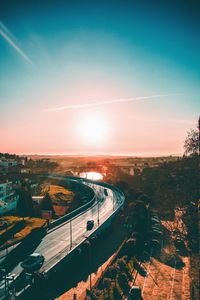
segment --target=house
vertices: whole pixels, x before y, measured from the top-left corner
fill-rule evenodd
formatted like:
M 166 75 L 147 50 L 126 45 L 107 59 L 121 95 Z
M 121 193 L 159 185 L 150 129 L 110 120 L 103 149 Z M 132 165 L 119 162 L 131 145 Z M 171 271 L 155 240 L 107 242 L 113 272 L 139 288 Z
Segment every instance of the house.
M 3 168 L 8 169 L 9 167 L 13 167 L 18 165 L 18 162 L 14 159 L 9 159 L 1 158 L 0 161 L 0 166 L 5 167 Z
M 4 200 L 5 199 L 13 193 L 12 182 L 8 181 L 4 182 L 0 182 L 0 200 Z

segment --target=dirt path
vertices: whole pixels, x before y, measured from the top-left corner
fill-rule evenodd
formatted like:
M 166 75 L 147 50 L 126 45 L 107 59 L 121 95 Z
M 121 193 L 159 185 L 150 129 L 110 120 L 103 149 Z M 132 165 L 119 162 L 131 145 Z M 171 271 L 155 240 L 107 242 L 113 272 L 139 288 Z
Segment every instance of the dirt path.
M 175 264 L 173 268 L 167 265 L 154 258 L 151 258 L 151 262 L 143 264 L 148 271 L 149 275 L 145 278 L 139 275 L 138 276 L 135 284 L 141 287 L 143 295 L 144 300 L 190 300 L 190 257 L 189 256 L 185 257 L 181 257 L 181 258 L 185 265 L 182 269 L 177 269 Z M 182 236 L 186 236 L 186 229 L 184 224 L 181 219 L 183 211 L 177 210 L 175 213 L 175 217 L 174 221 L 162 222 L 163 226 L 172 234 L 174 230 L 178 231 Z M 171 237 L 169 240 L 169 244 L 165 246 L 169 253 L 173 253 L 176 251 L 173 244 Z
M 144 300 L 186 300 L 190 300 L 190 293 L 189 284 L 190 280 L 189 275 L 189 257 L 185 257 L 183 260 L 185 264 L 184 268 L 180 270 L 165 265 L 152 257 L 151 262 L 148 267 L 148 263 L 144 264 L 145 268 L 148 270 L 149 274 L 146 278 L 138 275 L 135 284 L 141 287 L 143 292 L 143 296 Z

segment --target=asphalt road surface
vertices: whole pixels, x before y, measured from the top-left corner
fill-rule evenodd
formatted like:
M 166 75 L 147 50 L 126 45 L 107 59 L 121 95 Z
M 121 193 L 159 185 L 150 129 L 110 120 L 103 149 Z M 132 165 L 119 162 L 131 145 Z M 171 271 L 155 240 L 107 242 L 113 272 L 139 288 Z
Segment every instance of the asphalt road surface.
M 95 191 L 96 197 L 97 199 L 93 205 L 85 212 L 65 223 L 52 230 L 43 238 L 38 246 L 34 252 L 39 253 L 44 256 L 45 260 L 43 266 L 39 271 L 45 274 L 51 269 L 71 251 L 93 233 L 97 227 L 102 225 L 113 213 L 115 211 L 122 205 L 124 200 L 118 192 L 107 188 L 107 196 L 104 192 L 105 187 L 97 184 L 89 183 L 84 182 L 88 185 Z M 14 276 L 16 279 L 22 271 L 23 271 L 19 263 L 10 273 L 9 275 Z M 2 299 L 5 292 L 5 281 L 3 280 L 0 285 L 0 299 Z M 91 231 L 87 231 L 86 225 L 88 220 L 94 220 L 94 226 Z M 72 234 L 70 238 L 70 225 Z

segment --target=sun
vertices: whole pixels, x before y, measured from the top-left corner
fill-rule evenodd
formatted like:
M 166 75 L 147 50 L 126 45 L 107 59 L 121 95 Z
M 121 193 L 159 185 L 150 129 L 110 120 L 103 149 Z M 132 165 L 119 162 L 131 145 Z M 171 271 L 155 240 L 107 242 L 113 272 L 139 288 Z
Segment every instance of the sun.
M 80 139 L 81 137 L 82 141 L 88 144 L 88 143 L 95 146 L 95 145 L 99 145 L 103 143 L 105 143 L 107 135 L 108 129 L 106 120 L 102 116 L 96 115 L 88 115 L 82 119 L 79 125 Z

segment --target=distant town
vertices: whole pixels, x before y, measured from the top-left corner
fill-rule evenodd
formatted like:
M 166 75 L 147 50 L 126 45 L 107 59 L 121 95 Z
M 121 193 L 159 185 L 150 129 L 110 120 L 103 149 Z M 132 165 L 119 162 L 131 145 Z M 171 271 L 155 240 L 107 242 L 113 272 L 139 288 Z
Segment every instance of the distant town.
M 74 157 L 50 156 L 44 157 L 36 156 L 37 158 L 29 156 L 19 156 L 14 154 L 0 153 L 0 216 L 14 209 L 19 198 L 19 190 L 27 185 L 32 197 L 33 203 L 36 203 L 42 200 L 42 191 L 40 187 L 42 181 L 38 180 L 38 174 L 42 174 L 50 172 L 63 173 L 66 175 L 78 175 L 93 171 L 101 173 L 106 181 L 112 182 L 116 182 L 119 174 L 121 172 L 128 175 L 135 176 L 142 174 L 143 168 L 156 167 L 165 162 L 175 161 L 179 159 L 178 157 L 168 156 L 170 157 L 150 158 L 113 157 Z

